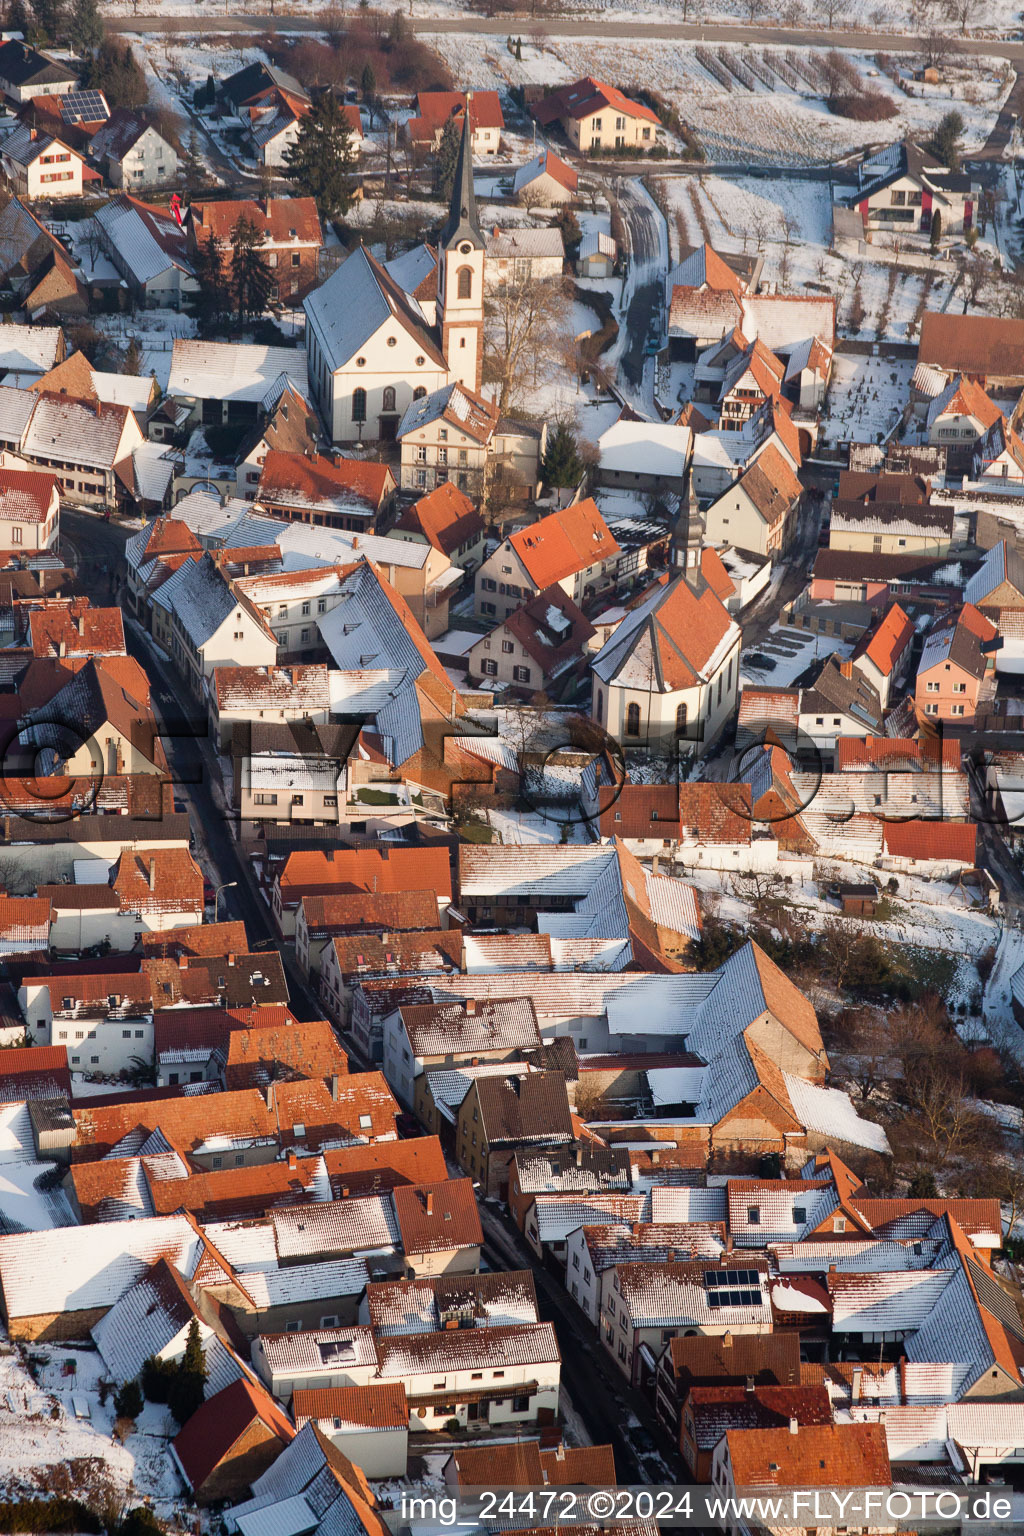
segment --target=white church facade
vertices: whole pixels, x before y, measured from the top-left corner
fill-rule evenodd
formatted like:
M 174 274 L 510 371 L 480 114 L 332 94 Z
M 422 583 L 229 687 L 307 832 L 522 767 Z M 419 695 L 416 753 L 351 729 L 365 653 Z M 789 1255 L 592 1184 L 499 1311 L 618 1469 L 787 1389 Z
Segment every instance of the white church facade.
M 449 215 L 439 240 L 436 261 L 436 320 L 432 323 L 415 294 L 405 291 L 385 267 L 362 247 L 356 248 L 325 282 L 305 299 L 308 373 L 311 393 L 334 444 L 392 440 L 408 407 L 414 401 L 455 382 L 478 394 L 482 377 L 485 242 L 477 220 L 470 142 L 464 127 Z

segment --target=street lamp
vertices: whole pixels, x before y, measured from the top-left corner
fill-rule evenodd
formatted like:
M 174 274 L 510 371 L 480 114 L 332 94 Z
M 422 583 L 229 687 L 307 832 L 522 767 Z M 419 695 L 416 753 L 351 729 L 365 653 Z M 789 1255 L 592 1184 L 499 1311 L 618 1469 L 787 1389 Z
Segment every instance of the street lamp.
M 218 920 L 219 908 L 219 899 L 221 892 L 227 889 L 237 887 L 238 881 L 230 881 L 220 885 L 215 889 L 214 908 L 214 923 L 216 924 Z

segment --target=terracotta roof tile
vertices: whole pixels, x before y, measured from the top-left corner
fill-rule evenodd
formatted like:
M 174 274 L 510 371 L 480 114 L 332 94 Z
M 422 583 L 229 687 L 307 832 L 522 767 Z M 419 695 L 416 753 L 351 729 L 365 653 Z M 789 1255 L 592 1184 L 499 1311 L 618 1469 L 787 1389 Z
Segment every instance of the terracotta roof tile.
M 470 498 L 449 481 L 436 488 L 404 510 L 396 526 L 405 531 L 420 531 L 432 547 L 449 556 L 462 545 L 482 535 L 484 530 L 483 520 Z
M 430 889 L 450 901 L 452 892 L 450 860 L 447 847 L 413 849 L 301 851 L 290 853 L 279 878 L 282 901 L 295 904 L 302 895 L 369 891 L 391 892 Z
M 243 1434 L 258 1420 L 279 1440 L 281 1450 L 295 1438 L 295 1428 L 274 1400 L 264 1389 L 243 1376 L 226 1388 L 207 1399 L 192 1416 L 172 1443 L 175 1456 L 194 1492 L 198 1493 L 222 1461 L 226 1459 Z
M 1008 372 L 1013 375 L 1024 372 L 1024 366 L 1017 361 L 1024 356 L 1024 320 L 1011 319 L 980 315 L 967 315 L 927 312 L 922 317 L 917 361 L 934 365 L 949 373 L 962 372 L 969 374 L 1002 376 Z
M 535 585 L 542 589 L 618 553 L 619 547 L 592 498 L 587 498 L 561 511 L 551 513 L 539 522 L 519 530 L 509 537 L 508 543 L 522 561 Z
M 795 1434 L 788 1428 L 740 1430 L 726 1432 L 734 1483 L 737 1488 L 790 1487 L 890 1488 L 891 1475 L 885 1428 L 881 1423 L 860 1423 L 803 1426 Z
M 319 247 L 322 242 L 322 231 L 315 201 L 311 196 L 261 199 L 227 199 L 192 203 L 189 210 L 194 237 L 199 242 L 207 242 L 211 235 L 228 245 L 238 220 L 244 217 L 264 235 L 268 247 L 312 244 Z
M 437 1136 L 420 1136 L 401 1140 L 325 1150 L 323 1155 L 336 1197 L 356 1196 L 393 1189 L 404 1184 L 418 1185 L 441 1182 L 447 1177 L 447 1167 Z
M 891 821 L 884 822 L 883 835 L 885 851 L 892 856 L 913 859 L 949 860 L 973 867 L 977 856 L 977 826 L 971 823 L 954 823 L 935 820 Z
M 450 1249 L 483 1245 L 483 1236 L 472 1181 L 468 1178 L 456 1178 L 425 1185 L 400 1185 L 395 1188 L 392 1196 L 403 1248 L 406 1254 L 444 1252 Z
M 348 1060 L 330 1024 L 324 1020 L 298 1022 L 290 1019 L 280 1026 L 235 1030 L 229 1035 L 227 1061 L 225 1067 L 225 1086 L 229 1089 L 252 1087 L 262 1088 L 272 1081 L 279 1081 L 286 1077 L 324 1080 L 329 1087 L 332 1076 L 345 1077 L 348 1071 Z
M 292 506 L 335 501 L 350 503 L 354 500 L 364 503 L 369 511 L 378 511 L 394 481 L 390 467 L 379 462 L 319 454 L 313 457 L 270 449 L 263 465 L 257 499 L 270 505 Z
M 400 1381 L 347 1387 L 297 1389 L 292 1395 L 292 1409 L 297 1427 L 301 1429 L 306 1420 L 331 1420 L 327 1433 L 336 1432 L 338 1426 L 376 1430 L 409 1428 L 409 1409 L 404 1386 Z

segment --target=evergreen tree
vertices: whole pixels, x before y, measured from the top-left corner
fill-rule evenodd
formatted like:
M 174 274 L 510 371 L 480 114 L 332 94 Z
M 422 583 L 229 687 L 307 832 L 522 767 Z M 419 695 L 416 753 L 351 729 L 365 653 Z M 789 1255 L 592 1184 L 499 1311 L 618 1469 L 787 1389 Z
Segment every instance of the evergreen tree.
M 954 170 L 959 167 L 959 142 L 963 135 L 965 126 L 962 115 L 956 109 L 945 113 L 938 123 L 930 145 L 933 152 L 947 167 Z
M 195 315 L 201 331 L 213 328 L 218 324 L 224 311 L 223 253 L 220 241 L 211 231 L 208 242 L 198 242 L 192 259 L 198 290 L 192 302 Z
M 30 15 L 24 0 L 10 0 L 6 14 L 6 29 L 12 32 L 21 32 L 26 39 L 31 29 Z
M 555 218 L 555 226 L 560 230 L 567 253 L 572 259 L 576 257 L 582 237 L 582 231 L 577 217 L 574 211 L 567 206 L 562 206 Z
M 137 377 L 141 375 L 142 353 L 137 338 L 132 337 L 126 352 L 121 370 L 123 374 Z
M 119 44 L 115 38 L 109 37 L 103 40 L 98 48 L 88 59 L 82 73 L 82 88 L 103 90 L 110 106 L 132 108 L 144 106 L 148 98 L 148 89 L 144 73 L 129 46 Z
M 114 1399 L 115 1411 L 118 1417 L 123 1418 L 136 1419 L 142 1411 L 144 1404 L 142 1390 L 137 1380 L 133 1379 L 123 1383 L 116 1393 Z
M 936 208 L 933 212 L 930 230 L 930 244 L 932 251 L 938 250 L 942 232 L 942 220 L 940 210 Z
M 521 37 L 517 37 L 515 48 L 515 57 L 517 61 L 522 61 L 522 42 Z
M 297 140 L 286 152 L 286 159 L 291 177 L 301 192 L 314 198 L 322 218 L 334 220 L 346 214 L 353 200 L 357 159 L 349 127 L 335 97 L 327 92 L 315 102 L 311 110 L 300 122 Z
M 367 61 L 362 71 L 361 78 L 361 91 L 365 100 L 369 101 L 374 97 L 376 90 L 376 77 L 371 63 Z
M 207 109 L 211 109 L 216 103 L 216 85 L 214 77 L 211 72 L 208 76 L 205 87 L 205 104 Z
M 73 0 L 68 26 L 68 36 L 71 46 L 80 54 L 90 53 L 99 47 L 104 37 L 104 25 L 98 9 L 97 0 Z
M 434 172 L 435 190 L 442 201 L 447 204 L 451 199 L 453 190 L 462 131 L 461 124 L 452 116 L 445 121 L 435 161 Z
M 65 34 L 67 22 L 64 0 L 33 0 L 33 10 L 38 31 L 51 43 L 59 42 Z
M 176 1375 L 171 1379 L 168 1404 L 177 1422 L 183 1425 L 202 1404 L 207 1374 L 197 1319 L 193 1317 L 189 1326 L 185 1350 Z
M 543 480 L 552 488 L 576 487 L 585 474 L 585 466 L 579 453 L 577 437 L 566 423 L 558 423 L 549 438 L 542 466 Z
M 247 318 L 261 315 L 265 309 L 273 286 L 272 274 L 262 250 L 266 239 L 265 234 L 247 216 L 241 216 L 232 230 L 231 284 L 240 325 L 244 325 Z

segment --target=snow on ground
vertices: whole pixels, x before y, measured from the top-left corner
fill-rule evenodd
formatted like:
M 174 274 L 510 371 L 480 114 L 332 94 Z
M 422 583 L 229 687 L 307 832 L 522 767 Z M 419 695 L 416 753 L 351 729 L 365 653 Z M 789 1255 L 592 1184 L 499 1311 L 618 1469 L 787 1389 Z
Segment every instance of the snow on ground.
M 823 421 L 820 444 L 832 446 L 852 441 L 869 442 L 879 441 L 897 424 L 908 394 L 914 363 L 910 359 L 893 360 L 877 356 L 837 354 L 834 361 L 827 416 Z
M 55 1165 L 51 1162 L 11 1162 L 0 1165 L 0 1232 L 11 1233 L 46 1230 L 76 1224 L 66 1193 L 60 1187 L 48 1189 L 39 1185 L 40 1180 L 53 1175 Z
M 765 640 L 750 647 L 741 654 L 740 685 L 789 687 L 810 665 L 834 653 L 846 659 L 853 648 L 836 637 L 816 634 L 786 626 L 775 626 Z M 765 659 L 774 662 L 773 666 L 763 665 Z
M 488 808 L 486 814 L 496 842 L 519 845 L 558 845 L 564 841 L 588 844 L 592 841 L 586 824 L 578 819 L 570 820 L 556 808 L 547 813 L 540 811 L 525 812 Z M 568 826 L 568 837 L 563 836 Z
M 1010 982 L 1014 972 L 1024 964 L 1024 934 L 1019 929 L 1008 927 L 999 932 L 995 963 L 985 988 L 983 1003 L 983 1015 L 987 1030 L 994 1043 L 1013 1057 L 1019 1065 L 1024 1066 L 1024 1033 L 1013 1017 Z
M 907 56 L 900 85 L 881 75 L 870 55 L 845 52 L 865 83 L 889 95 L 898 109 L 894 117 L 868 126 L 830 113 L 822 96 L 821 62 L 828 48 L 795 51 L 784 47 L 740 47 L 669 41 L 645 37 L 559 36 L 553 21 L 550 35 L 525 43 L 520 63 L 499 38 L 478 33 L 425 35 L 447 61 L 458 86 L 497 89 L 538 81 L 550 87 L 589 74 L 614 81 L 624 89 L 647 86 L 667 100 L 698 135 L 710 163 L 783 165 L 819 164 L 860 150 L 866 142 L 888 142 L 903 136 L 926 137 L 953 103 L 965 119 L 965 148 L 979 147 L 987 137 L 1013 76 L 999 59 L 979 57 L 946 69 L 948 82 L 931 87 L 909 82 L 912 60 Z
M 15 1496 L 58 1491 L 98 1502 L 111 1492 L 135 1502 L 152 1498 L 158 1516 L 170 1519 L 180 1509 L 181 1485 L 168 1452 L 168 1439 L 176 1430 L 166 1408 L 147 1404 L 135 1430 L 122 1444 L 112 1437 L 115 1416 L 111 1397 L 101 1406 L 98 1389 L 105 1368 L 97 1351 L 38 1344 L 20 1346 L 1 1342 L 0 1347 L 0 1489 Z M 74 1398 L 85 1402 L 89 1417 L 77 1417 Z M 39 1380 L 34 1380 L 28 1364 L 32 1364 Z

